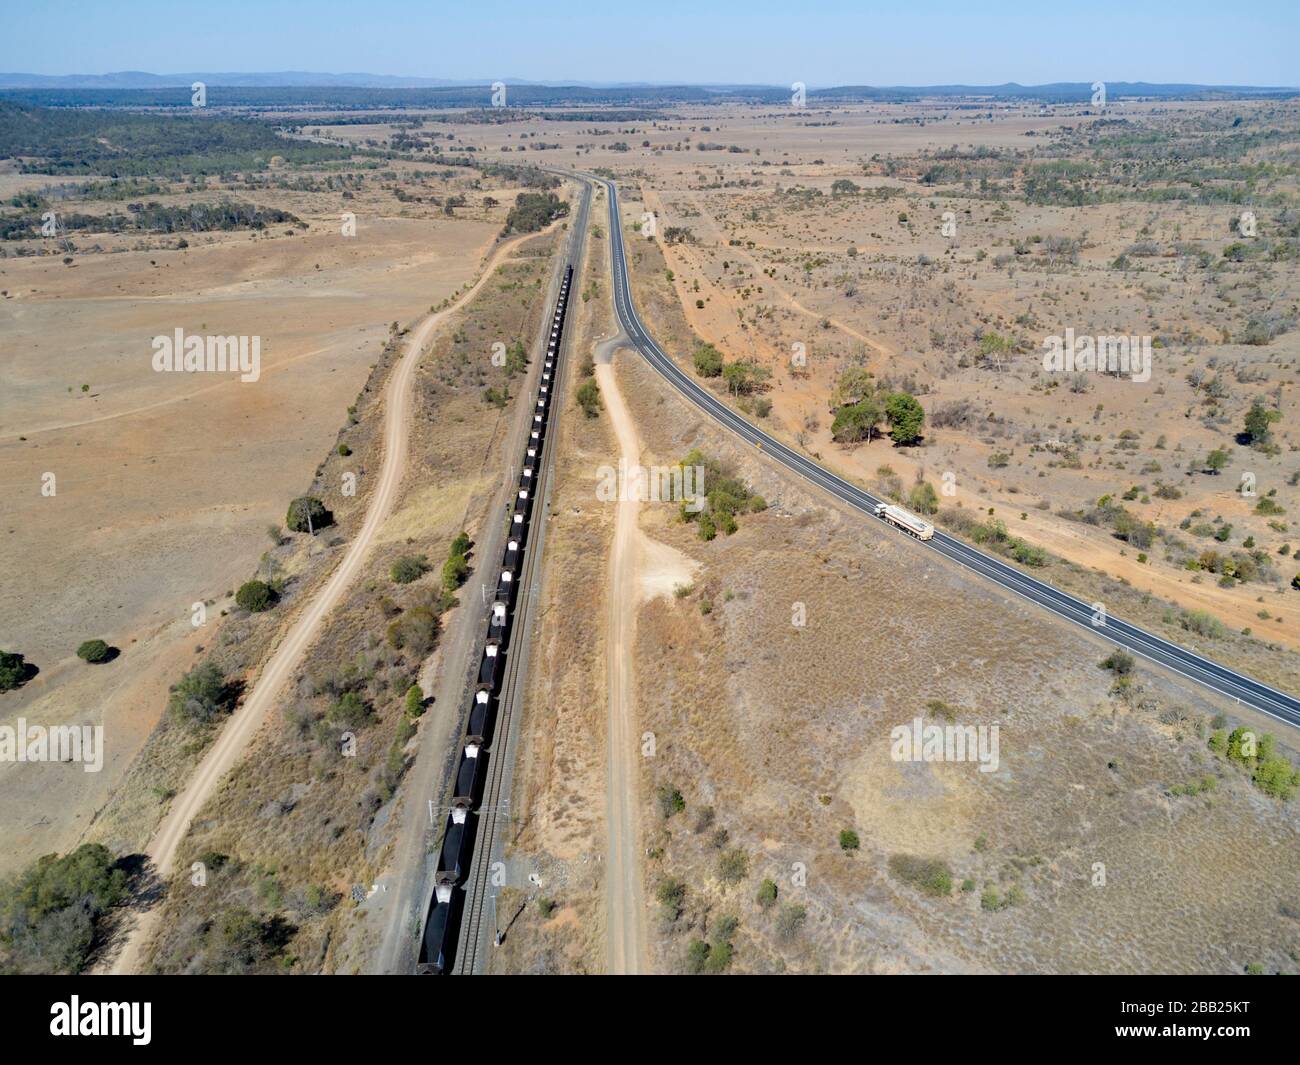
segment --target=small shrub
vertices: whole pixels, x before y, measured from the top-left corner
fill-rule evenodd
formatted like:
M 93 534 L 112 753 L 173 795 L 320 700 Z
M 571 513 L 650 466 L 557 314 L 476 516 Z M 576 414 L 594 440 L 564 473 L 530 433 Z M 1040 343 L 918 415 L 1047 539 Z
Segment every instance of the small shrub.
M 660 785 L 657 793 L 659 806 L 663 817 L 668 818 L 684 810 L 686 806 L 684 798 L 679 790 L 669 785 Z
M 111 649 L 107 643 L 101 639 L 92 639 L 84 642 L 78 647 L 76 652 L 77 656 L 88 663 L 101 663 L 107 661 L 111 655 Z
M 723 852 L 718 861 L 718 877 L 725 884 L 736 884 L 744 878 L 748 870 L 748 858 L 745 852 L 737 847 Z
M 781 910 L 777 918 L 776 927 L 778 938 L 785 940 L 792 939 L 802 928 L 806 920 L 807 912 L 804 906 L 797 904 L 786 904 Z
M 669 877 L 661 881 L 656 890 L 656 897 L 660 905 L 663 916 L 670 921 L 676 921 L 683 909 L 686 895 L 686 885 L 680 881 Z
M 410 583 L 422 577 L 431 568 L 426 555 L 408 555 L 400 557 L 393 562 L 390 568 L 390 577 L 395 583 L 404 584 Z
M 251 580 L 241 585 L 236 594 L 235 599 L 237 605 L 241 608 L 253 613 L 263 612 L 271 608 L 274 604 L 276 596 L 270 585 L 259 580 Z

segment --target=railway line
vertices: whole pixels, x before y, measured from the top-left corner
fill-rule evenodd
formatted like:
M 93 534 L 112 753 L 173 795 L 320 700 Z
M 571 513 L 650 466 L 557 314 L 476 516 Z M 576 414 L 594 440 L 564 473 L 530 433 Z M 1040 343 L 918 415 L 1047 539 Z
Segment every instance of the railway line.
M 1003 588 L 1030 601 L 1196 683 L 1288 725 L 1300 728 L 1300 699 L 1237 672 L 1192 649 L 1182 647 L 1119 618 L 1103 615 L 1098 625 L 1096 608 L 1039 580 L 1009 564 L 937 529 L 920 546 L 936 551 Z M 666 354 L 641 323 L 632 300 L 615 182 L 589 175 L 586 180 L 602 182 L 608 190 L 613 289 L 616 314 L 629 341 L 673 388 L 715 421 L 807 481 L 814 484 L 872 520 L 891 525 L 877 508 L 887 503 L 829 471 L 747 421 L 692 378 Z
M 504 552 L 496 574 L 495 593 L 473 687 L 438 854 L 436 874 L 423 925 L 416 971 L 422 973 L 472 975 L 482 972 L 500 927 L 493 893 L 504 865 L 504 829 L 510 822 L 512 771 L 522 702 L 526 693 L 530 641 L 539 586 L 545 535 L 547 497 L 554 460 L 554 425 L 564 378 L 565 329 L 573 280 L 580 275 L 592 186 L 584 183 L 566 254 L 566 264 L 546 336 L 544 361 L 533 403 L 531 428 L 517 470 Z

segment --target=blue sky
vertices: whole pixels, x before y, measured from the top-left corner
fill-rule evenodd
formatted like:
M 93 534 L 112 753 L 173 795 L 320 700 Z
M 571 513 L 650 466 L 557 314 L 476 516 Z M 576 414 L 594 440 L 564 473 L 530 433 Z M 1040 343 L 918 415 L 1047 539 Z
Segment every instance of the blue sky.
M 1295 0 L 1244 0 L 1234 3 L 1193 0 L 1081 0 L 1029 3 L 1002 0 L 855 2 L 706 0 L 562 4 L 489 0 L 448 3 L 408 0 L 280 2 L 276 0 L 7 0 L 0 46 L 0 71 L 51 74 L 144 70 L 149 72 L 306 70 L 455 78 L 612 81 L 806 83 L 810 85 L 1132 81 L 1300 85 L 1300 18 Z

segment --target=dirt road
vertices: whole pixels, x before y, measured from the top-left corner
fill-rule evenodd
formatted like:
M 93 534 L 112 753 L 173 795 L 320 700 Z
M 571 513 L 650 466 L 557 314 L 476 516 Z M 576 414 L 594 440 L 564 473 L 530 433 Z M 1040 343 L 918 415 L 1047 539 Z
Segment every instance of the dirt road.
M 404 354 L 391 375 L 384 397 L 384 461 L 364 522 L 340 564 L 286 632 L 243 703 L 232 716 L 182 792 L 175 799 L 145 851 L 161 880 L 173 873 L 178 850 L 191 823 L 247 749 L 286 681 L 292 676 L 325 620 L 360 572 L 372 542 L 392 510 L 405 469 L 411 401 L 411 384 L 421 355 L 438 327 L 467 300 L 472 298 L 514 248 L 531 234 L 501 244 L 489 259 L 475 284 L 452 306 L 424 318 L 410 334 Z M 131 973 L 139 970 L 161 908 L 158 904 L 139 917 L 110 967 L 113 974 Z
M 607 928 L 608 972 L 612 974 L 637 974 L 645 971 L 644 897 L 640 869 L 641 848 L 638 822 L 639 768 L 637 760 L 634 665 L 636 609 L 641 595 L 639 575 L 642 535 L 638 526 L 639 504 L 635 498 L 619 499 L 610 562 L 607 677 L 608 699 L 607 836 Z M 630 470 L 640 463 L 641 444 L 633 421 L 621 395 L 610 360 L 620 341 L 616 338 L 599 346 L 596 353 L 596 378 L 619 443 L 619 449 Z

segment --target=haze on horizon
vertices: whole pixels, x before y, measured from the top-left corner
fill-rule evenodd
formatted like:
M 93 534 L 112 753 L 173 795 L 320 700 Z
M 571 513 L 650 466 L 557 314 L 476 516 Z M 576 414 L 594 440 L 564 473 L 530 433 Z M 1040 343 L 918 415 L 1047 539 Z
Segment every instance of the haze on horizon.
M 0 53 L 0 71 L 48 75 L 201 71 L 236 73 L 302 71 L 474 80 L 682 84 L 924 85 L 1134 81 L 1220 85 L 1299 85 L 1300 24 L 1286 0 L 1259 0 L 1230 8 L 1203 0 L 1157 0 L 1145 5 L 1103 0 L 1064 10 L 1022 0 L 997 0 L 980 10 L 952 0 L 900 9 L 877 0 L 826 0 L 800 5 L 759 0 L 721 0 L 707 9 L 677 0 L 565 12 L 516 0 L 435 10 L 417 0 L 374 0 L 362 9 L 344 0 L 324 0 L 308 5 L 277 0 L 235 0 L 188 6 L 179 20 L 175 5 L 161 0 L 69 0 L 58 5 L 28 5 L 8 12 Z

